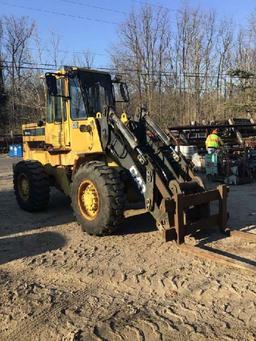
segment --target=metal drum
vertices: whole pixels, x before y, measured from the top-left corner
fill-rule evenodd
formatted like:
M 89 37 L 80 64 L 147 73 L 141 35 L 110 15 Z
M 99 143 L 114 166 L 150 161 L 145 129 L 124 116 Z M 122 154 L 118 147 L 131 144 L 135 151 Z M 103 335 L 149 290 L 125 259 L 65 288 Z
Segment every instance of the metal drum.
M 184 155 L 186 159 L 191 160 L 193 155 L 198 151 L 196 146 L 192 145 L 180 145 L 179 148 L 180 148 L 180 152 Z

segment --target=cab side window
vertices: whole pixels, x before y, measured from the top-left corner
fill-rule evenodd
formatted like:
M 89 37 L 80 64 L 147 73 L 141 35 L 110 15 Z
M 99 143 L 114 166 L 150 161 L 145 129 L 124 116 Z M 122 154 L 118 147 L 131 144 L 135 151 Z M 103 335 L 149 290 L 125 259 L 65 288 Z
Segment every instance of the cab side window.
M 48 94 L 48 103 L 47 118 L 47 122 L 49 123 L 58 122 L 62 122 L 62 118 L 65 122 L 66 118 L 66 108 L 65 103 L 62 96 L 63 96 L 64 92 L 64 84 L 63 79 L 57 79 L 56 81 L 57 85 L 57 89 L 58 95 L 56 96 L 49 96 Z
M 89 108 L 90 112 L 90 116 L 96 116 L 94 115 L 98 112 L 101 112 L 101 114 L 104 110 L 104 104 L 105 106 L 108 102 L 106 91 L 104 87 L 99 84 L 101 83 L 97 83 L 88 88 Z
M 53 123 L 54 121 L 55 112 L 54 97 L 48 95 L 47 108 L 47 122 L 49 123 Z
M 55 97 L 55 122 L 61 122 L 62 120 L 62 113 L 64 105 L 63 101 L 63 97 Z M 59 95 L 63 95 L 62 86 L 62 79 L 57 79 L 57 91 Z
M 88 115 L 85 107 L 83 98 L 80 86 L 77 78 L 73 78 L 75 79 L 70 79 L 69 86 L 71 105 L 71 118 L 74 120 L 84 119 L 88 117 Z

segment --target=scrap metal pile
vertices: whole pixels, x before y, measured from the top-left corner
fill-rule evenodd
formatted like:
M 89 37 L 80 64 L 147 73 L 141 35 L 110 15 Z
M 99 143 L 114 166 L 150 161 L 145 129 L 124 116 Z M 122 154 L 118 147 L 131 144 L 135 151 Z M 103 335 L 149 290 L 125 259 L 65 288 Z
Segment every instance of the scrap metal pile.
M 183 146 L 196 146 L 200 156 L 206 160 L 206 167 L 209 158 L 206 154 L 205 140 L 214 128 L 217 128 L 220 136 L 224 143 L 224 147 L 221 153 L 217 154 L 218 162 L 218 168 L 215 180 L 225 181 L 229 183 L 239 184 L 249 182 L 256 178 L 256 124 L 252 119 L 238 118 L 235 118 L 224 121 L 216 121 L 208 125 L 198 124 L 184 126 L 170 127 L 168 129 L 169 135 L 173 137 L 178 145 Z M 203 168 L 205 168 L 205 164 L 204 162 Z

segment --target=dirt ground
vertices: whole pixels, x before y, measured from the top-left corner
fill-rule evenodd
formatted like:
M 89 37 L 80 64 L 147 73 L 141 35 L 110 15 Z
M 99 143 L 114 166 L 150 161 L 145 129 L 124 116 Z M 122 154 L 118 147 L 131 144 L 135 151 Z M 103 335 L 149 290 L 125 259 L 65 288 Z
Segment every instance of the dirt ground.
M 62 194 L 53 191 L 49 209 L 43 213 L 31 214 L 19 209 L 14 198 L 11 165 L 13 160 L 0 155 L 0 340 L 135 340 L 256 340 L 256 278 L 255 274 L 197 258 L 181 251 L 174 242 L 165 243 L 149 215 L 144 215 L 128 218 L 116 235 L 100 238 L 88 236 L 82 232 L 73 217 L 69 202 Z M 231 187 L 229 202 L 230 226 L 256 233 L 256 183 Z M 252 264 L 256 264 L 255 243 L 245 243 L 233 238 L 225 238 L 216 232 L 208 239 L 204 234 L 196 237 L 211 247 L 222 248 L 231 258 L 238 254 Z M 188 242 L 193 244 L 193 239 L 189 237 Z

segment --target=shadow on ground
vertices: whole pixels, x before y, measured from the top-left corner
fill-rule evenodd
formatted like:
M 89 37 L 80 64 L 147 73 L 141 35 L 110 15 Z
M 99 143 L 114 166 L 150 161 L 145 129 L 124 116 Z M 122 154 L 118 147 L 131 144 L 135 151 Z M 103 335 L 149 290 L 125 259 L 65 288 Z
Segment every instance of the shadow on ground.
M 59 248 L 64 246 L 66 242 L 65 238 L 61 234 L 54 232 L 43 232 L 29 235 L 19 236 L 4 238 L 0 239 L 0 265 L 8 262 L 26 257 L 38 255 L 44 253 L 48 251 L 55 250 Z
M 52 191 L 49 206 L 45 211 L 32 213 L 21 210 L 16 201 L 13 190 L 8 191 L 0 191 L 0 237 L 9 235 L 47 227 L 52 227 L 69 223 L 75 221 L 69 199 L 61 193 L 55 190 Z
M 217 242 L 221 242 L 226 238 L 231 238 L 233 245 L 238 252 L 241 246 L 241 240 L 239 237 L 227 235 L 218 231 L 218 229 L 210 229 L 207 231 L 205 230 L 197 231 L 191 234 L 197 241 L 196 247 L 211 253 L 212 255 L 221 256 L 227 257 L 231 263 L 236 262 L 241 262 L 248 266 L 254 266 L 256 271 L 256 261 L 242 255 L 237 254 L 220 248 L 213 243 Z M 255 236 L 253 233 L 251 241 L 255 243 Z M 248 241 L 242 241 L 245 246 Z M 250 235 L 249 230 L 245 231 Z
M 124 219 L 124 220 L 120 225 L 118 229 L 115 234 L 116 235 L 126 235 L 130 234 L 147 233 L 157 230 L 155 222 L 152 216 L 148 213 L 143 213 L 145 214 L 135 215 Z

